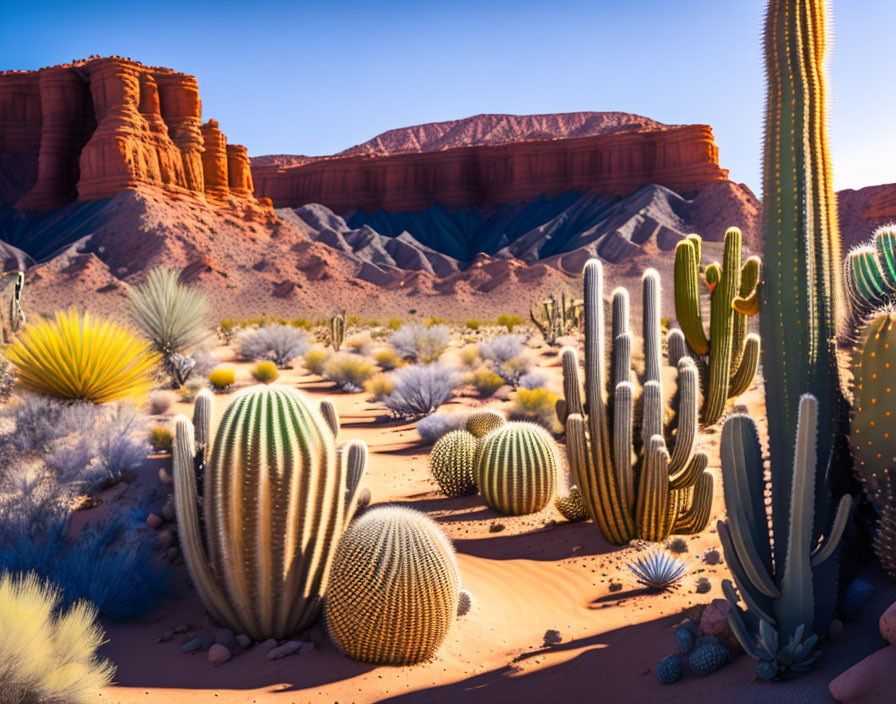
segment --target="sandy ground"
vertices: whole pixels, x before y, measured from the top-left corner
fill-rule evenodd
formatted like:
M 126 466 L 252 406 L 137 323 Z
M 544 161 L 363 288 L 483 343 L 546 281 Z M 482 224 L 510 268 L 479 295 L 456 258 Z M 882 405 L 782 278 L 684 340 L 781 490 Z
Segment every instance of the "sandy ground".
M 421 445 L 413 424 L 396 424 L 362 394 L 339 394 L 328 384 L 299 370 L 284 371 L 278 383 L 294 384 L 315 399 L 333 397 L 342 418 L 341 440 L 358 437 L 370 446 L 370 465 L 363 484 L 371 489 L 374 504 L 398 503 L 427 512 L 454 541 L 463 583 L 476 599 L 471 612 L 457 621 L 435 660 L 412 667 L 371 667 L 345 658 L 318 632 L 315 652 L 268 662 L 262 648 L 249 649 L 222 666 L 208 663 L 206 653 L 182 653 L 183 635 L 158 644 L 159 636 L 181 624 L 200 629 L 209 623 L 182 566 L 176 567 L 177 593 L 140 624 L 105 623 L 109 642 L 103 653 L 117 665 L 116 685 L 103 692 L 100 701 L 121 704 L 144 702 L 300 703 L 435 702 L 542 702 L 562 694 L 615 703 L 829 701 L 827 682 L 881 644 L 867 637 L 870 628 L 847 625 L 838 659 L 819 673 L 799 680 L 795 686 L 754 683 L 755 662 L 743 656 L 710 677 L 700 678 L 687 672 L 681 682 L 666 687 L 657 683 L 653 669 L 660 659 L 676 650 L 672 634 L 685 609 L 721 597 L 721 581 L 728 576 L 724 564 L 709 568 L 698 558 L 708 547 L 720 547 L 714 524 L 722 509 L 721 485 L 717 478 L 712 526 L 702 534 L 688 539 L 689 574 L 677 591 L 661 594 L 646 593 L 623 565 L 636 549 L 609 546 L 593 523 L 567 524 L 552 506 L 537 514 L 504 518 L 487 507 L 478 496 L 451 499 L 441 495 L 427 468 L 428 446 Z M 156 471 L 167 459 L 157 457 L 144 467 L 137 482 L 115 488 L 107 498 L 126 503 L 149 484 L 163 488 Z M 710 468 L 718 475 L 718 426 L 701 435 L 702 448 L 710 455 Z M 762 416 L 761 384 L 756 383 L 739 401 Z M 238 384 L 249 384 L 248 365 L 236 363 L 226 348 L 215 353 L 238 370 Z M 553 351 L 540 350 L 541 366 L 555 380 L 560 378 Z M 563 642 L 544 648 L 542 639 L 549 628 L 559 630 Z M 697 595 L 694 584 L 701 575 L 710 578 L 712 591 Z M 446 408 L 483 405 L 480 399 L 460 397 Z M 215 421 L 219 418 L 231 395 L 216 396 Z M 189 405 L 177 403 L 176 412 L 189 412 Z M 495 523 L 505 526 L 501 533 L 489 530 Z M 611 582 L 622 584 L 622 590 L 610 592 Z

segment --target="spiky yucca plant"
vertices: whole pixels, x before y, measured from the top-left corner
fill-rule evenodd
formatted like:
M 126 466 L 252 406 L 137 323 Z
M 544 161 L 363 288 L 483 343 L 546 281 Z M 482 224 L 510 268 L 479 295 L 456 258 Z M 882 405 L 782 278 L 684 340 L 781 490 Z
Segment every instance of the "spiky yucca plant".
M 443 642 L 458 613 L 460 579 L 451 543 L 439 527 L 426 515 L 408 508 L 386 506 L 370 510 L 349 526 L 339 544 L 326 595 L 325 620 L 330 637 L 340 650 L 353 659 L 374 664 L 407 665 L 430 659 Z
M 638 582 L 649 589 L 658 591 L 668 589 L 676 585 L 687 573 L 687 566 L 683 561 L 664 551 L 653 550 L 645 554 L 638 555 L 625 566 L 634 574 Z
M 147 346 L 126 330 L 111 322 L 72 309 L 67 312 L 57 312 L 54 319 L 44 319 L 28 325 L 4 352 L 17 371 L 19 384 L 29 390 L 43 395 L 66 399 L 104 403 L 147 393 L 153 386 L 152 370 L 158 358 Z
M 177 385 L 182 385 L 185 380 L 179 374 L 176 355 L 183 355 L 204 341 L 211 333 L 206 323 L 207 311 L 206 295 L 200 289 L 184 284 L 180 279 L 180 272 L 174 269 L 157 268 L 150 271 L 144 283 L 128 289 L 130 304 L 129 314 L 134 325 L 151 343 L 154 349 L 159 355 L 168 373 L 172 375 Z
M 353 455 L 359 462 L 365 459 L 349 448 L 337 463 L 333 434 L 320 412 L 299 392 L 279 385 L 250 387 L 238 393 L 224 412 L 204 468 L 201 497 L 196 482 L 197 455 L 192 424 L 184 415 L 175 419 L 175 439 L 172 456 L 177 520 L 182 549 L 192 579 L 205 606 L 219 622 L 259 640 L 288 637 L 312 623 L 320 607 L 336 545 L 353 510 L 353 497 L 347 495 L 349 483 L 347 465 Z
M 114 668 L 110 662 L 98 658 L 97 651 L 104 642 L 104 634 L 96 622 L 96 609 L 86 602 L 79 602 L 65 612 L 59 611 L 60 595 L 56 589 L 41 582 L 33 575 L 15 577 L 5 573 L 0 578 L 0 701 L 12 703 L 61 704 L 85 704 L 96 701 L 102 689 L 111 684 Z

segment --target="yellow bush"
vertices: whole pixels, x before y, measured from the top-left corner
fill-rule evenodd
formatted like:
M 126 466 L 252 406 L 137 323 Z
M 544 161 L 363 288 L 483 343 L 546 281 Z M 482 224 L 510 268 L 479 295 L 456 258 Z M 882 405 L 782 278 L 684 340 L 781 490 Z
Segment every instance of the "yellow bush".
M 223 391 L 232 386 L 235 382 L 235 372 L 232 368 L 220 367 L 215 369 L 209 374 L 208 379 L 211 386 L 217 391 Z
M 394 383 L 390 376 L 382 373 L 374 376 L 365 383 L 365 390 L 370 393 L 373 401 L 380 402 L 394 390 Z
M 380 368 L 386 371 L 390 371 L 402 365 L 402 360 L 392 347 L 379 350 L 373 355 L 375 361 Z
M 468 344 L 461 348 L 459 352 L 459 357 L 462 364 L 468 368 L 475 368 L 481 361 L 478 345 L 474 344 Z
M 154 448 L 161 450 L 167 450 L 171 449 L 173 442 L 173 435 L 170 429 L 162 425 L 158 425 L 153 427 L 150 433 L 150 442 Z
M 309 372 L 316 375 L 323 375 L 325 365 L 332 353 L 330 350 L 319 346 L 315 346 L 306 353 L 303 359 L 304 365 Z
M 511 314 L 503 314 L 497 317 L 497 325 L 506 328 L 511 334 L 516 326 L 524 324 L 527 321 L 519 315 Z
M 525 420 L 535 422 L 550 430 L 559 432 L 560 428 L 555 409 L 559 395 L 544 388 L 531 389 L 519 388 L 511 396 L 512 405 L 509 410 L 509 416 L 511 420 Z
M 61 598 L 56 590 L 42 583 L 34 576 L 14 577 L 7 574 L 0 578 L 0 694 L 2 701 L 17 702 L 84 704 L 97 701 L 100 690 L 111 683 L 115 667 L 98 657 L 97 650 L 104 642 L 104 633 L 95 622 L 96 609 L 87 602 L 79 602 L 66 612 L 56 611 Z
M 72 310 L 56 313 L 54 320 L 44 319 L 27 326 L 6 350 L 6 355 L 16 368 L 20 385 L 41 395 L 103 403 L 118 400 L 131 396 L 146 394 L 153 386 L 153 370 L 159 358 L 149 350 L 148 345 L 114 323 Z
M 258 363 L 251 369 L 251 373 L 254 379 L 260 383 L 269 384 L 275 381 L 279 376 L 279 372 L 274 362 L 270 361 L 263 361 Z
M 485 367 L 481 367 L 474 372 L 469 378 L 469 382 L 481 396 L 487 397 L 492 395 L 502 386 L 506 383 L 498 374 Z

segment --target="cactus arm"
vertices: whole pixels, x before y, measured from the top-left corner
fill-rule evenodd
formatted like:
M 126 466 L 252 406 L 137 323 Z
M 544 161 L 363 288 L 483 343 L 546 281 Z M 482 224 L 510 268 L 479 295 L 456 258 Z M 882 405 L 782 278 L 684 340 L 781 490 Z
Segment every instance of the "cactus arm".
M 674 276 L 674 295 L 676 315 L 683 334 L 694 353 L 701 356 L 709 354 L 709 342 L 706 336 L 700 312 L 698 263 L 699 259 L 699 236 L 697 244 L 689 238 L 679 242 L 676 248 Z
M 713 497 L 714 481 L 712 473 L 703 471 L 699 476 L 693 487 L 693 494 L 690 507 L 678 516 L 670 531 L 675 534 L 691 535 L 702 532 L 709 523 Z
M 678 472 L 674 474 L 670 474 L 670 488 L 673 490 L 680 490 L 694 486 L 708 465 L 708 458 L 705 453 L 700 452 L 693 455 L 689 463 Z
M 841 499 L 828 537 L 813 553 L 811 557 L 811 563 L 812 567 L 816 567 L 822 564 L 833 555 L 839 545 L 841 539 L 852 507 L 853 497 L 849 495 L 845 495 Z
M 565 347 L 561 352 L 563 386 L 565 405 L 565 412 L 567 417 L 572 414 L 584 415 L 584 411 L 581 398 L 580 383 L 576 350 L 570 347 Z M 566 419 L 560 418 L 565 423 Z
M 816 439 L 818 422 L 818 401 L 809 394 L 804 394 L 800 400 L 797 444 L 795 452 L 787 551 L 787 559 L 784 565 L 781 583 L 782 598 L 776 605 L 776 611 L 781 622 L 781 633 L 792 634 L 801 624 L 812 623 L 815 618 L 811 555 L 815 498 Z
M 616 339 L 619 335 L 629 333 L 630 305 L 628 291 L 624 288 L 618 287 L 612 293 L 612 315 L 611 319 L 612 339 Z
M 668 358 L 668 362 L 669 366 L 677 367 L 680 361 L 688 355 L 685 337 L 680 329 L 676 328 L 671 330 L 667 336 Z
M 644 381 L 657 381 L 661 386 L 662 380 L 661 327 L 660 318 L 660 280 L 658 272 L 653 269 L 647 269 L 642 276 L 643 307 L 642 314 L 645 368 Z
M 751 655 L 754 659 L 761 660 L 764 654 L 757 644 L 745 622 L 743 613 L 738 604 L 738 597 L 733 585 L 730 580 L 723 580 L 722 585 L 723 594 L 732 606 L 728 612 L 728 621 L 733 633 L 744 650 Z
M 634 510 L 635 500 L 634 477 L 632 465 L 633 445 L 633 432 L 634 396 L 632 384 L 628 382 L 622 382 L 616 388 L 614 396 L 613 429 L 613 443 L 614 467 L 624 505 L 630 510 Z
M 751 334 L 746 337 L 743 354 L 737 369 L 731 379 L 728 392 L 728 399 L 738 397 L 748 389 L 755 377 L 759 364 L 761 343 L 758 335 Z
M 174 419 L 174 443 L 172 449 L 172 466 L 175 506 L 180 542 L 188 572 L 204 604 L 217 620 L 228 623 L 237 623 L 236 616 L 220 588 L 211 569 L 203 546 L 198 513 L 198 496 L 194 466 L 195 449 L 192 424 L 186 416 L 180 415 Z
M 658 435 L 662 436 L 663 430 L 663 406 L 662 389 L 658 381 L 651 380 L 644 385 L 642 396 L 642 446 L 647 449 L 653 436 Z
M 777 597 L 768 595 L 758 588 L 755 580 L 748 574 L 741 561 L 740 556 L 733 544 L 728 522 L 718 520 L 717 525 L 719 538 L 728 564 L 729 570 L 740 595 L 751 612 L 761 619 L 775 625 L 776 620 L 760 602 L 772 604 L 770 600 L 781 597 L 779 591 Z
M 343 474 L 346 479 L 346 523 L 350 522 L 354 514 L 353 507 L 361 480 L 367 469 L 368 461 L 368 448 L 365 442 L 356 439 L 348 442 L 342 450 L 340 460 L 343 464 Z
M 670 474 L 675 475 L 690 464 L 694 451 L 697 433 L 698 419 L 698 374 L 697 369 L 690 358 L 685 357 L 678 369 L 679 404 L 677 411 L 678 424 L 675 442 L 670 458 L 669 467 Z
M 631 375 L 632 343 L 632 336 L 630 332 L 625 332 L 615 338 L 612 351 L 612 366 L 610 382 L 614 391 L 618 383 L 629 382 Z
M 340 422 L 338 413 L 332 400 L 327 398 L 322 400 L 319 405 L 319 409 L 326 423 L 333 435 L 334 439 L 338 438 L 340 427 Z
M 668 456 L 662 436 L 655 435 L 650 438 L 645 451 L 645 459 L 638 485 L 638 491 L 636 503 L 636 514 L 637 534 L 642 539 L 655 542 L 666 540 L 671 530 L 671 512 L 669 504 L 668 467 Z
M 743 316 L 752 316 L 758 314 L 760 301 L 758 284 L 761 273 L 761 260 L 755 256 L 750 256 L 744 264 L 742 271 L 740 289 L 732 304 L 735 310 Z

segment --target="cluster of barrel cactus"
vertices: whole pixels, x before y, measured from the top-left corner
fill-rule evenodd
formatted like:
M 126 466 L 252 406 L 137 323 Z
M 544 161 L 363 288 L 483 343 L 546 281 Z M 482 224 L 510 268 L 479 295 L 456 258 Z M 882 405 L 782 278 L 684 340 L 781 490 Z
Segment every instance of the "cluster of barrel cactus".
M 655 672 L 659 682 L 663 684 L 670 684 L 679 680 L 682 676 L 682 660 L 686 659 L 691 671 L 698 676 L 706 676 L 718 670 L 728 662 L 731 651 L 715 637 L 710 635 L 700 635 L 697 625 L 692 621 L 688 619 L 676 628 L 675 639 L 680 652 L 663 658 L 658 665 Z
M 723 264 L 715 262 L 704 268 L 701 261 L 702 241 L 698 235 L 691 235 L 677 244 L 674 275 L 675 309 L 681 332 L 670 335 L 669 346 L 670 360 L 677 364 L 682 355 L 680 340 L 682 335 L 691 354 L 700 366 L 702 393 L 701 422 L 707 426 L 716 423 L 722 415 L 729 400 L 735 398 L 748 389 L 758 368 L 760 351 L 760 340 L 757 334 L 747 334 L 747 318 L 759 312 L 759 297 L 757 286 L 760 276 L 760 259 L 754 256 L 742 264 L 742 235 L 738 228 L 730 228 L 725 234 Z M 710 295 L 710 321 L 708 338 L 702 318 L 699 285 L 701 275 Z
M 640 402 L 636 403 L 632 356 L 632 336 L 628 324 L 628 293 L 618 288 L 612 296 L 611 344 L 609 355 L 609 384 L 605 378 L 605 340 L 602 269 L 600 262 L 593 258 L 584 267 L 584 299 L 585 341 L 584 380 L 585 400 L 583 404 L 576 350 L 567 347 L 561 353 L 565 395 L 557 405 L 557 415 L 566 428 L 567 454 L 574 483 L 579 489 L 588 514 L 611 543 L 624 544 L 636 538 L 660 542 L 673 533 L 685 534 L 701 532 L 709 521 L 713 488 L 712 474 L 706 471 L 707 455 L 695 451 L 698 429 L 698 371 L 692 358 L 683 356 L 678 365 L 678 385 L 674 424 L 666 427 L 662 372 L 659 274 L 650 268 L 643 275 L 643 332 L 645 365 Z M 671 454 L 666 443 L 675 428 Z
M 206 608 L 221 624 L 257 639 L 284 638 L 311 625 L 320 608 L 336 546 L 352 513 L 351 500 L 346 501 L 349 455 L 362 462 L 363 453 L 343 452 L 344 461 L 337 462 L 334 434 L 322 415 L 302 394 L 285 386 L 255 386 L 238 393 L 224 412 L 213 442 L 210 437 L 209 405 L 201 394 L 194 415 L 196 426 L 185 416 L 176 417 L 173 464 L 176 514 L 183 553 L 190 575 Z
M 537 512 L 544 508 L 554 497 L 557 477 L 557 455 L 556 444 L 549 432 L 537 424 L 517 421 L 508 423 L 501 412 L 489 409 L 470 414 L 464 429 L 451 431 L 437 441 L 430 455 L 430 471 L 445 495 L 451 497 L 473 494 L 478 489 L 486 503 L 499 512 L 510 515 L 520 515 Z
M 545 342 L 552 346 L 556 344 L 559 337 L 570 333 L 580 327 L 582 302 L 574 299 L 568 299 L 564 291 L 558 300 L 556 296 L 552 295 L 541 304 L 540 308 L 533 307 L 530 311 L 530 319 L 541 334 Z

